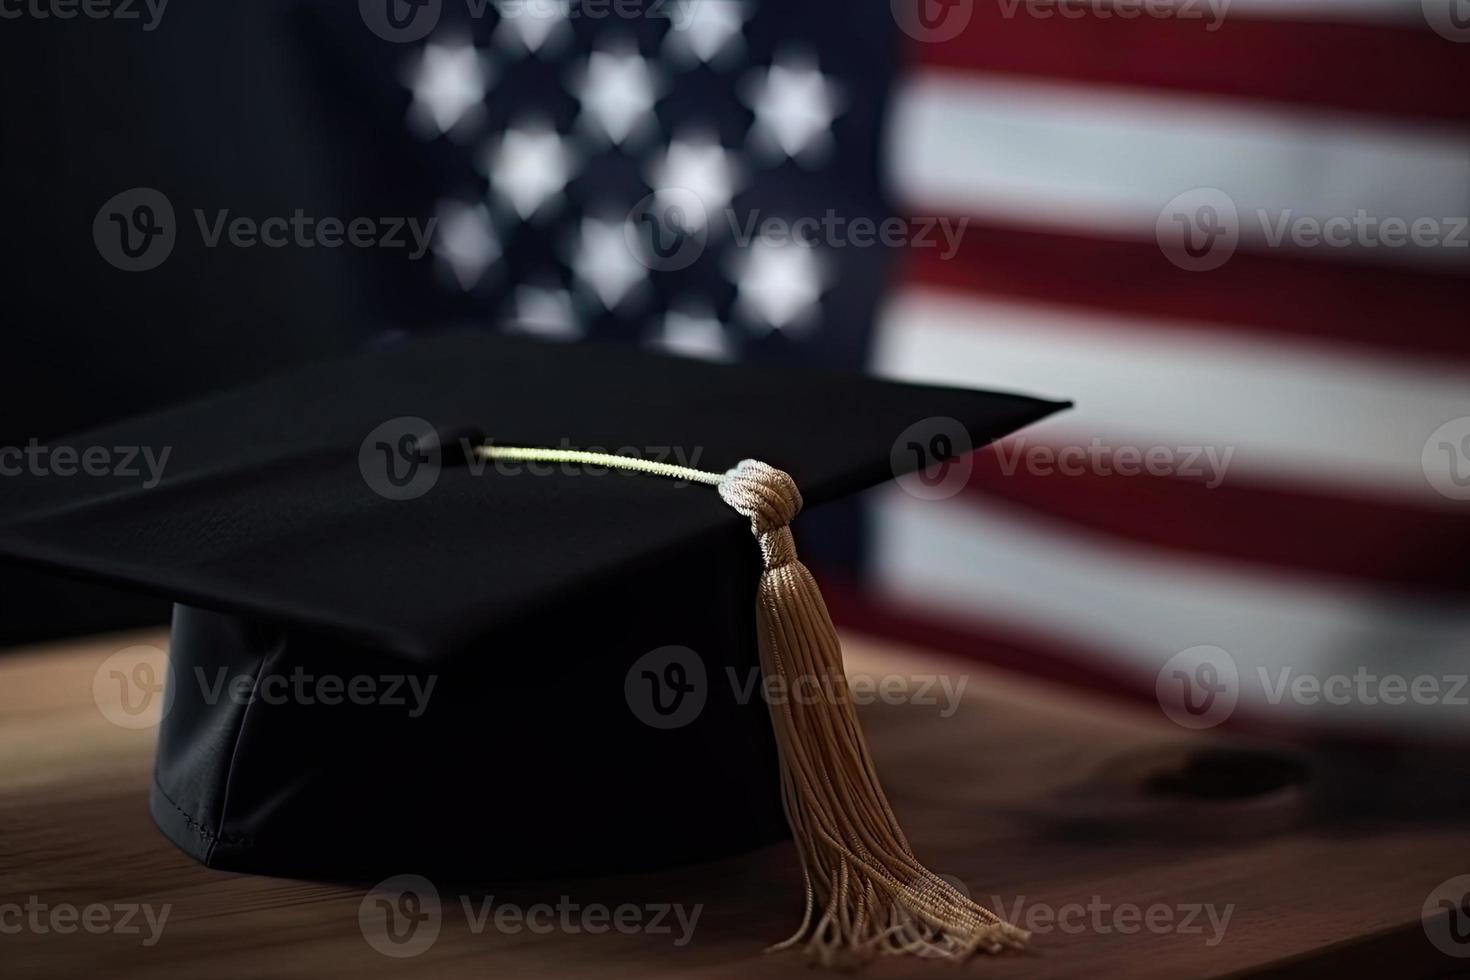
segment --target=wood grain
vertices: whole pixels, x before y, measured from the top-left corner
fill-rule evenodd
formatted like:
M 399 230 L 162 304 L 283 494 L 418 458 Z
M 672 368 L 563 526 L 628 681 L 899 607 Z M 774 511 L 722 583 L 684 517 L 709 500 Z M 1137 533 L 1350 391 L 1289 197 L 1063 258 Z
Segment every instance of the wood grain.
M 1312 774 L 1304 784 L 1241 797 L 1208 799 L 1181 790 L 1180 768 L 1203 752 L 1243 748 L 1217 735 L 1184 732 L 1163 720 L 914 651 L 849 637 L 849 673 L 909 678 L 911 694 L 938 674 L 967 684 L 960 702 L 936 703 L 869 704 L 861 709 L 880 770 L 910 838 L 930 866 L 1037 923 L 1060 911 L 1067 923 L 1039 929 L 1032 953 L 975 960 L 962 972 L 994 978 L 1124 977 L 1345 976 L 1364 970 L 1404 977 L 1458 976 L 1470 959 L 1453 959 L 1429 943 L 1420 910 L 1438 883 L 1470 870 L 1470 820 L 1464 807 L 1465 763 L 1453 754 L 1377 753 L 1335 747 L 1298 753 Z M 788 845 L 718 863 L 634 877 L 485 889 L 467 897 L 443 888 L 441 932 L 430 948 L 412 958 L 390 958 L 372 948 L 358 920 L 367 889 L 222 874 L 195 865 L 168 845 L 150 824 L 145 805 L 153 732 L 110 724 L 93 700 L 93 676 L 105 658 L 124 646 L 165 643 L 158 634 L 131 634 L 18 652 L 0 659 L 0 952 L 5 977 L 546 977 L 558 980 L 621 976 L 723 978 L 814 976 L 797 956 L 762 954 L 763 944 L 785 937 L 799 914 L 799 883 Z M 678 945 L 679 931 L 598 934 L 474 929 L 461 897 L 475 910 L 492 894 L 494 906 L 575 903 L 578 907 L 676 904 L 701 910 L 690 941 Z M 103 907 L 115 918 L 129 903 L 169 910 L 157 943 L 145 946 L 147 934 L 60 932 L 19 921 L 26 905 Z M 866 971 L 873 978 L 950 976 L 955 971 L 932 962 L 891 960 Z M 491 768 L 497 747 L 485 746 L 481 758 L 466 757 L 467 772 Z M 589 801 L 590 820 L 617 801 Z M 1205 911 L 1229 916 L 1220 934 Z

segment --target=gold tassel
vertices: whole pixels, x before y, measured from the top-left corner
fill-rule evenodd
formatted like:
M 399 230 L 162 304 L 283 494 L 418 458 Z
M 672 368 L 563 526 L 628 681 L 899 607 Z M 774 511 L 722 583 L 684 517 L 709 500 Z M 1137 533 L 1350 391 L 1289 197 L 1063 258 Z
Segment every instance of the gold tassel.
M 915 954 L 961 961 L 978 952 L 995 953 L 1024 946 L 1030 935 L 977 904 L 917 861 L 881 788 L 848 691 L 837 633 L 813 576 L 797 558 L 789 524 L 802 507 L 801 495 L 789 475 L 764 463 L 747 459 L 723 474 L 603 453 L 486 445 L 476 450 L 485 459 L 568 463 L 617 468 L 715 486 L 726 503 L 750 520 L 765 566 L 756 594 L 759 653 L 764 677 L 780 679 L 787 696 L 771 699 L 770 708 L 780 763 L 784 808 L 803 867 L 806 911 L 796 932 L 769 952 L 803 945 L 808 955 L 825 966 L 852 966 L 882 955 Z M 825 695 L 814 700 L 791 697 L 801 679 L 810 677 Z
M 803 503 L 790 476 L 759 461 L 746 459 L 726 474 L 717 487 L 723 499 L 749 520 L 762 552 L 764 569 L 758 588 L 758 634 L 762 671 L 767 678 L 780 677 L 788 693 L 798 677 L 814 677 L 832 696 L 811 700 L 789 697 L 773 699 L 770 708 L 779 753 L 785 810 L 801 860 L 806 884 L 806 911 L 796 933 L 773 950 L 804 944 L 808 954 L 824 965 L 847 965 L 877 956 L 910 953 L 962 960 L 979 951 L 992 953 L 1024 946 L 1029 935 L 975 903 L 917 861 L 882 790 L 848 692 L 839 639 L 814 577 L 797 558 L 789 525 Z

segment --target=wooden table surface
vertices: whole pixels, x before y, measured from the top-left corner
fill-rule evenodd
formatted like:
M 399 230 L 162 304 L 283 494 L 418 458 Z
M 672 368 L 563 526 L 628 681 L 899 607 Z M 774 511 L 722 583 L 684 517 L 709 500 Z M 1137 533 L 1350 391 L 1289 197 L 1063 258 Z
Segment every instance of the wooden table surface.
M 1286 765 L 1241 755 L 1238 741 L 1177 729 L 1159 715 L 1101 702 L 915 651 L 848 637 L 850 673 L 969 677 L 963 699 L 955 705 L 874 703 L 860 709 L 890 795 L 916 850 L 935 871 L 956 877 L 987 905 L 995 898 L 1038 928 L 1032 952 L 974 960 L 962 972 L 1004 980 L 1051 977 L 1454 976 L 1470 972 L 1470 959 L 1454 958 L 1431 942 L 1421 912 L 1437 885 L 1470 869 L 1464 753 L 1316 751 Z M 764 943 L 785 937 L 799 912 L 794 853 L 787 844 L 713 864 L 642 876 L 495 889 L 495 906 L 573 903 L 578 909 L 634 903 L 650 919 L 659 904 L 701 909 L 691 937 L 680 944 L 681 931 L 594 934 L 481 928 L 455 893 L 443 892 L 439 937 L 418 955 L 396 959 L 377 952 L 359 922 L 366 889 L 225 874 L 198 867 L 164 841 L 145 812 L 153 730 L 127 730 L 108 722 L 93 700 L 93 675 L 105 657 L 128 645 L 165 643 L 163 635 L 147 632 L 9 653 L 0 659 L 0 970 L 5 977 L 550 977 L 813 977 L 799 956 L 762 954 Z M 919 960 L 886 960 L 865 971 L 872 978 L 953 976 L 952 966 Z M 91 932 L 55 916 L 58 908 L 95 916 Z M 1299 761 L 1311 767 L 1306 783 L 1279 785 Z M 165 918 L 155 937 L 143 910 Z M 1215 767 L 1187 769 L 1189 759 L 1215 759 Z M 117 928 L 132 907 L 131 932 Z

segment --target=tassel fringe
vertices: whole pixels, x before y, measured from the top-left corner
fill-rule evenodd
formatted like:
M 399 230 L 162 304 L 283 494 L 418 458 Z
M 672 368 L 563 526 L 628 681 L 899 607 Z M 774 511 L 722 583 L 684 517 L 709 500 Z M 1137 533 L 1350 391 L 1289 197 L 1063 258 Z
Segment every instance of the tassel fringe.
M 797 558 L 788 524 L 801 507 L 801 496 L 788 474 L 749 459 L 727 473 L 718 488 L 725 501 L 749 519 L 761 547 L 765 569 L 758 588 L 758 622 L 761 665 L 766 678 L 781 677 L 788 691 L 799 678 L 812 677 L 832 696 L 808 700 L 787 697 L 770 705 L 782 775 L 783 801 L 805 876 L 806 910 L 794 935 L 770 950 L 800 947 L 814 960 L 826 966 L 852 966 L 883 955 L 910 954 L 962 960 L 978 952 L 995 953 L 1024 946 L 1029 935 L 974 902 L 917 861 L 882 790 L 848 692 L 839 640 L 814 577 Z

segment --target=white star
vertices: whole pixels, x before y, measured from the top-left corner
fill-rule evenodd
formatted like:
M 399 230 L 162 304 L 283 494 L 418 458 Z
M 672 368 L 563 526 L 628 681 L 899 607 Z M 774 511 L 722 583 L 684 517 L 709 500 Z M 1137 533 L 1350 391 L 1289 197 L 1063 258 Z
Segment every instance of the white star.
M 651 340 L 655 346 L 675 355 L 714 361 L 729 361 L 734 359 L 734 350 L 725 326 L 707 310 L 687 306 L 681 309 L 670 309 L 662 321 L 659 333 Z
M 569 31 L 568 22 L 571 15 L 571 0 L 499 0 L 495 3 L 501 18 L 495 30 L 495 42 L 515 53 L 538 54 L 544 47 L 549 52 L 559 45 Z
M 508 201 L 522 220 L 528 219 L 545 205 L 558 203 L 561 192 L 573 175 L 576 162 L 571 151 L 561 136 L 545 123 L 533 122 L 508 128 L 498 141 L 489 142 L 481 153 L 481 168 L 489 177 L 492 189 Z
M 731 265 L 737 288 L 735 311 L 768 330 L 797 331 L 810 327 L 815 319 L 817 302 L 824 291 L 825 270 L 814 247 L 791 240 L 760 237 L 739 252 Z
M 605 309 L 612 310 L 619 306 L 646 277 L 646 268 L 628 245 L 626 220 L 612 220 L 584 217 L 580 225 L 578 237 L 572 249 L 570 263 L 577 280 L 592 292 Z
M 704 214 L 685 214 L 682 219 L 690 230 L 699 230 L 730 203 L 740 178 L 739 170 L 732 156 L 717 142 L 710 138 L 692 139 L 676 138 L 650 167 L 647 176 L 661 207 L 682 206 L 691 192 L 703 206 Z
M 755 112 L 755 122 L 750 134 L 759 149 L 770 157 L 802 158 L 802 162 L 817 163 L 832 149 L 831 123 L 841 111 L 842 96 L 839 87 L 827 79 L 810 60 L 791 60 L 774 62 L 767 70 L 754 72 L 743 81 L 741 100 Z
M 743 46 L 742 28 L 749 15 L 745 0 L 679 0 L 673 6 L 672 24 L 664 40 L 665 55 L 684 63 L 709 63 L 717 59 L 731 58 L 738 54 Z
M 488 212 L 484 205 L 447 200 L 439 202 L 436 209 L 438 218 L 433 247 L 434 253 L 447 264 L 464 290 L 468 290 L 477 284 L 486 270 L 501 254 Z
M 620 145 L 638 128 L 645 128 L 651 120 L 649 113 L 657 99 L 659 83 L 647 62 L 634 51 L 619 53 L 596 51 L 590 55 L 585 69 L 574 78 L 568 88 L 581 104 L 586 123 L 595 127 L 613 143 Z
M 574 340 L 584 335 L 585 329 L 574 311 L 571 296 L 563 289 L 546 289 L 529 285 L 517 286 L 515 296 L 512 329 L 525 333 L 549 339 Z
M 424 47 L 406 82 L 412 91 L 413 100 L 409 110 L 409 123 L 415 134 L 423 138 L 431 138 L 447 133 L 459 125 L 472 123 L 485 115 L 484 100 L 490 72 L 480 52 L 469 44 L 445 45 L 430 43 Z

